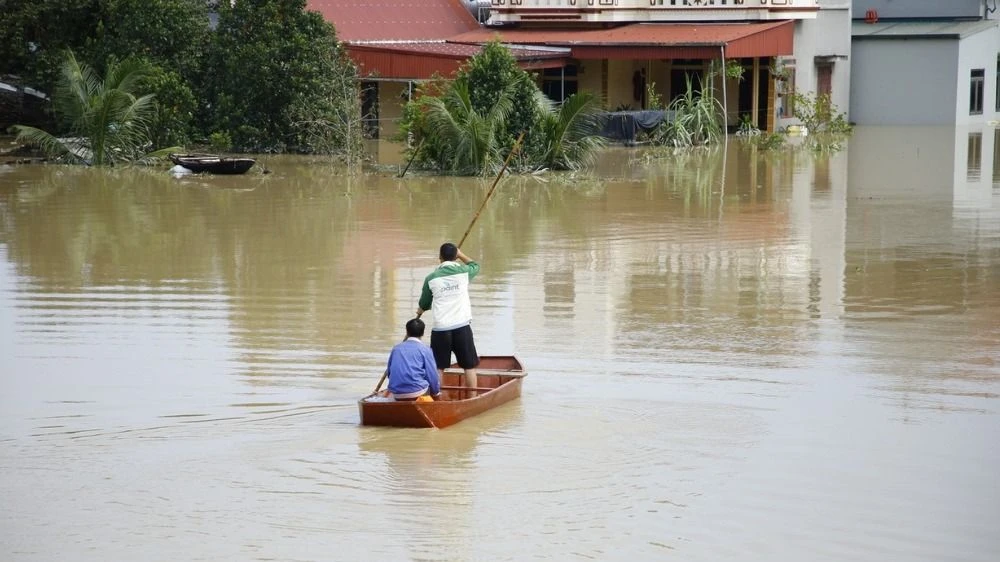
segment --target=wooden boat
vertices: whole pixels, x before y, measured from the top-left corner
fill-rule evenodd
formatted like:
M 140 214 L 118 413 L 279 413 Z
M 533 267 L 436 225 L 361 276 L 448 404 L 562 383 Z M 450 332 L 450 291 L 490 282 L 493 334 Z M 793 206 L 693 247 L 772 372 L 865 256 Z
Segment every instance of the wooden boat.
M 175 164 L 197 173 L 207 172 L 214 174 L 242 174 L 248 171 L 254 164 L 256 160 L 249 158 L 235 158 L 206 154 L 170 154 L 169 159 Z
M 445 370 L 441 399 L 430 402 L 402 401 L 370 401 L 377 393 L 370 394 L 358 401 L 361 425 L 424 428 L 444 428 L 498 406 L 519 397 L 521 393 L 522 380 L 526 375 L 519 360 L 512 356 L 481 356 L 477 374 L 477 389 L 461 386 L 465 375 L 456 363 Z

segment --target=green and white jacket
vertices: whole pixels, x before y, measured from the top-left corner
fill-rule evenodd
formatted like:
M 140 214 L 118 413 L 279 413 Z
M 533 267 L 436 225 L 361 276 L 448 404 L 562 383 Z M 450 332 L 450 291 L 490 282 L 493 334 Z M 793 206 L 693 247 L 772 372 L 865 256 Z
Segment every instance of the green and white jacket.
M 469 283 L 478 273 L 481 267 L 474 260 L 464 264 L 457 261 L 445 261 L 425 278 L 418 306 L 423 310 L 432 310 L 434 317 L 434 331 L 452 330 L 470 324 L 471 320 L 471 305 L 469 295 Z

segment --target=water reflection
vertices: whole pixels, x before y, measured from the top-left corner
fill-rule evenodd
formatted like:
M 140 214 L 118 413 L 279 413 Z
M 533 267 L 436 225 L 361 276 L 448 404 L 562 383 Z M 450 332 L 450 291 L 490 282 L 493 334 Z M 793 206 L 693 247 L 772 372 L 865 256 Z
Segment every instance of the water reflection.
M 982 132 L 974 132 L 968 134 L 967 153 L 967 161 L 966 165 L 967 169 L 966 178 L 968 182 L 977 182 L 981 179 L 982 157 Z

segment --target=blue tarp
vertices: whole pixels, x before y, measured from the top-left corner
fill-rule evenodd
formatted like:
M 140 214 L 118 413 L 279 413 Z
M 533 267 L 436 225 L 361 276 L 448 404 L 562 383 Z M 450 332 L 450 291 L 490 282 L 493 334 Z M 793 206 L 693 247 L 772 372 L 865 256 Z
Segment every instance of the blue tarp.
M 649 131 L 654 129 L 664 122 L 673 118 L 673 112 L 662 110 L 640 110 L 636 111 L 625 111 L 607 112 L 602 117 L 601 135 L 606 138 L 620 141 L 627 145 L 635 144 L 640 131 Z

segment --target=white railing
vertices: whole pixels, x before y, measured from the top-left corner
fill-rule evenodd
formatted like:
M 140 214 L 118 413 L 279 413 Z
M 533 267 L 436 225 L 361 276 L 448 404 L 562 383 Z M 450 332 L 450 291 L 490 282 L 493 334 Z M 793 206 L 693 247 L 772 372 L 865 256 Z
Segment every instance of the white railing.
M 819 6 L 819 0 L 491 0 L 491 23 L 505 23 L 539 18 L 548 21 L 614 21 L 733 20 L 801 19 L 814 18 Z
M 610 5 L 627 8 L 640 7 L 654 7 L 660 9 L 689 10 L 706 9 L 732 9 L 739 10 L 746 9 L 801 8 L 819 8 L 819 0 L 491 0 L 491 6 L 496 7 L 516 6 L 528 8 L 533 7 L 579 7 L 587 5 Z

